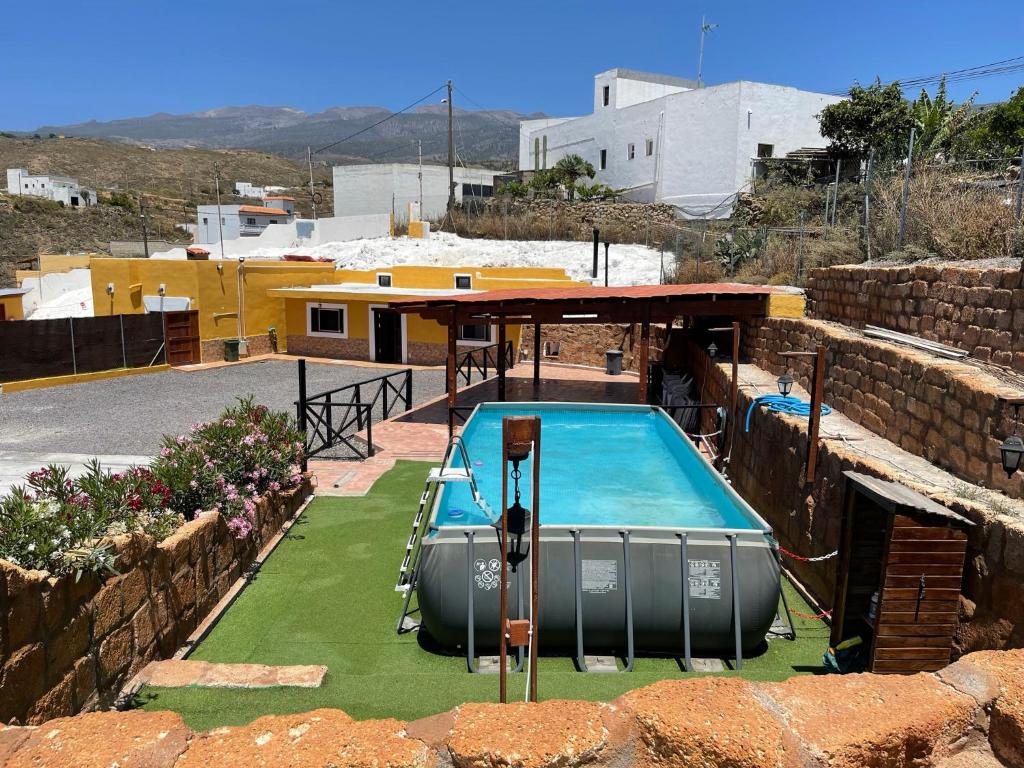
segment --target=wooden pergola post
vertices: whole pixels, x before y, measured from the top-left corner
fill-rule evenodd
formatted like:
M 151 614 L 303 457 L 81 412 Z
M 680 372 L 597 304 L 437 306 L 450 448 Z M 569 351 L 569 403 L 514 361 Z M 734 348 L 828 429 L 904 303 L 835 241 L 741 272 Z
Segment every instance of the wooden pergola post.
M 535 389 L 540 387 L 540 373 L 541 343 L 541 323 L 535 323 L 533 327 L 534 334 L 533 365 L 533 385 Z
M 497 356 L 498 396 L 499 403 L 506 401 L 506 361 L 505 357 L 506 339 L 506 326 L 504 320 L 498 323 L 498 352 Z
M 737 412 L 738 404 L 738 369 L 740 353 L 740 324 L 737 320 L 732 323 L 732 360 L 730 405 L 729 420 L 730 448 L 735 437 L 735 433 L 738 425 L 738 416 Z
M 456 358 L 457 352 L 457 326 L 454 308 L 450 313 L 447 328 L 448 333 L 446 365 L 446 373 L 447 403 L 449 411 L 449 422 L 451 423 L 453 412 L 457 402 L 457 377 L 456 368 L 457 362 Z
M 641 333 L 638 365 L 639 373 L 638 403 L 642 404 L 646 404 L 648 399 L 648 369 L 649 353 L 650 331 L 650 320 L 645 318 L 641 324 Z

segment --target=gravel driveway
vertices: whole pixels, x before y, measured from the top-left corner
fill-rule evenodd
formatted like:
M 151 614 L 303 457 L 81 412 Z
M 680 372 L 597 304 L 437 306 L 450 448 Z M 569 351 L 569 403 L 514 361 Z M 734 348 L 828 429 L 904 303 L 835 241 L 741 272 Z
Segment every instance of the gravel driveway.
M 298 389 L 296 363 L 270 360 L 193 372 L 169 371 L 0 395 L 0 452 L 62 453 L 116 455 L 153 455 L 159 450 L 161 434 L 183 434 L 192 423 L 212 419 L 239 397 L 254 393 L 257 401 L 272 408 L 294 413 Z M 312 394 L 369 379 L 401 368 L 390 369 L 311 363 L 307 365 L 307 389 Z M 417 403 L 442 395 L 444 388 L 444 370 L 413 370 L 413 400 Z

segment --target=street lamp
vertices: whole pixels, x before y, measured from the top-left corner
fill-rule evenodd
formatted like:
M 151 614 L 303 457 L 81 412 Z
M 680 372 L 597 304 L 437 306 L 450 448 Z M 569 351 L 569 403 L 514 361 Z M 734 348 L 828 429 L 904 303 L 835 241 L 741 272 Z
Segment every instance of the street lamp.
M 712 341 L 707 348 L 708 353 L 711 358 L 715 358 L 717 355 L 718 349 L 716 344 Z
M 777 379 L 777 383 L 780 394 L 784 397 L 788 397 L 792 390 L 795 381 L 791 374 L 787 371 Z
M 1014 403 L 1014 432 L 1000 446 L 1000 453 L 1002 467 L 1009 479 L 1020 468 L 1021 462 L 1024 457 L 1024 441 L 1017 433 L 1018 421 L 1020 404 Z

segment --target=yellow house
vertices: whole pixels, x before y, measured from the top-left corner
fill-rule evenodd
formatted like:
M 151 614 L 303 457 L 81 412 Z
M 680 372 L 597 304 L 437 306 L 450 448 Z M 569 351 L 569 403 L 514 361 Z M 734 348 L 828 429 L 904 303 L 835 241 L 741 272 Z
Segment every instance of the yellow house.
M 0 288 L 0 321 L 9 320 L 24 320 L 22 296 L 29 291 L 28 289 L 18 288 Z
M 387 310 L 389 301 L 414 297 L 457 295 L 469 292 L 507 288 L 575 286 L 583 284 L 569 279 L 563 270 L 546 268 L 501 268 L 396 266 L 386 270 L 366 271 L 338 270 L 343 282 L 287 288 L 270 289 L 269 296 L 281 299 L 285 305 L 287 348 L 290 354 L 392 363 L 436 365 L 444 362 L 447 349 L 447 330 L 437 323 L 414 315 L 399 315 Z M 458 331 L 459 347 L 486 346 L 497 342 L 497 326 L 482 324 L 461 326 Z M 521 338 L 519 326 L 508 326 L 507 337 L 517 347 Z

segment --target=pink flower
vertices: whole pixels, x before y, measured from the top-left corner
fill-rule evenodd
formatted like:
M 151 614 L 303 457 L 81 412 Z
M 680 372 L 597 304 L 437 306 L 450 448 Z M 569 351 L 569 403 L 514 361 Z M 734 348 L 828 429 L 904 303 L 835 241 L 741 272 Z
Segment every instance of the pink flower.
M 171 455 L 173 451 L 168 447 L 164 447 L 160 452 L 161 457 L 165 458 Z
M 198 482 L 194 479 L 192 479 L 189 484 L 192 489 L 194 489 L 198 488 Z
M 270 490 L 275 492 L 280 490 L 281 488 L 281 484 L 276 481 L 272 481 L 269 485 Z

